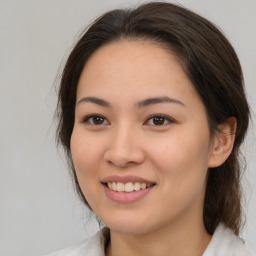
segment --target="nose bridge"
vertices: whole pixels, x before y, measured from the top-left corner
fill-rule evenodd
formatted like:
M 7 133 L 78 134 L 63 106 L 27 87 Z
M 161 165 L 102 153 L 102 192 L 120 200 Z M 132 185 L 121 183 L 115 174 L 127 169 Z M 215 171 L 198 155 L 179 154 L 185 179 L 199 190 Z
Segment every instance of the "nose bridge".
M 111 135 L 109 139 L 109 144 L 105 156 L 107 161 L 115 165 L 120 167 L 124 167 L 130 164 L 140 163 L 144 160 L 144 156 L 143 152 L 142 147 L 139 142 L 140 134 L 137 128 L 130 125 L 125 122 L 119 124 L 112 130 Z

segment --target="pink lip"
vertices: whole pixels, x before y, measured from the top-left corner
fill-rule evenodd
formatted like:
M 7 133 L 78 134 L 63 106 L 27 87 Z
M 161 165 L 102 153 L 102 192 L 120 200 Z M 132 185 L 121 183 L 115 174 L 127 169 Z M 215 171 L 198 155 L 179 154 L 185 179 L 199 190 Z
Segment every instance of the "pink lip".
M 110 189 L 104 184 L 102 184 L 103 187 L 106 194 L 110 199 L 119 203 L 131 203 L 143 197 L 149 193 L 155 186 L 152 186 L 148 188 L 142 189 L 138 191 L 128 192 L 117 192 Z
M 136 182 L 145 183 L 148 184 L 146 185 L 155 184 L 155 182 L 147 180 L 143 178 L 135 176 L 124 176 L 112 175 L 114 176 L 109 176 L 101 180 L 102 183 L 115 182 L 120 182 L 124 183 L 131 182 L 135 183 Z

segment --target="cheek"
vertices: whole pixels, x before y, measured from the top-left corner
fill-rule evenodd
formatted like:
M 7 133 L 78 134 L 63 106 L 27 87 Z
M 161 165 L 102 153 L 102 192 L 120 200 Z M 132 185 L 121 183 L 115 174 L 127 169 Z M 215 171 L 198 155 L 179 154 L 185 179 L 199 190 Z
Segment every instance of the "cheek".
M 174 194 L 182 196 L 182 194 L 191 192 L 196 190 L 200 190 L 205 182 L 205 178 L 208 167 L 208 158 L 209 154 L 208 149 L 209 143 L 208 145 L 209 138 L 208 133 L 204 131 L 200 131 L 196 133 L 191 131 L 190 133 L 175 133 L 175 136 L 171 136 L 157 143 L 157 146 L 151 146 L 151 158 L 161 175 L 161 181 L 165 186 L 166 190 L 171 189 Z
M 73 162 L 79 185 L 82 191 L 85 198 L 92 209 L 97 209 L 97 202 L 96 198 L 99 197 L 98 185 L 97 187 L 95 183 L 99 182 L 99 171 L 101 162 L 100 160 L 102 157 L 102 151 L 101 153 L 103 147 L 100 140 L 94 137 L 89 135 L 78 129 L 74 129 L 71 138 L 71 153 Z
M 164 138 L 160 141 L 151 141 L 150 146 L 151 152 L 150 154 L 155 161 L 164 166 L 179 166 L 182 168 L 183 165 L 199 163 L 207 163 L 209 154 L 208 149 L 209 145 L 208 140 L 208 136 L 196 136 L 195 134 L 191 136 L 182 134 L 181 136 L 174 134 L 176 135 Z
M 101 147 L 97 143 L 89 136 L 84 135 L 78 131 L 74 130 L 71 137 L 71 153 L 73 162 L 78 180 L 80 186 L 83 191 L 91 184 L 91 180 L 96 178 L 98 173 L 97 172 L 99 161 L 101 155 L 100 151 Z

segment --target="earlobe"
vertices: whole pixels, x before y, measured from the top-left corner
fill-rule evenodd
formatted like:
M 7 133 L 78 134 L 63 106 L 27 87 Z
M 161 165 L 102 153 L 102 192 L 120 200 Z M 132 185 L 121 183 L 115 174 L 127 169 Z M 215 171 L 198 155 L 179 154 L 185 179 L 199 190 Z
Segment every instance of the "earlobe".
M 208 166 L 210 168 L 218 167 L 224 163 L 231 153 L 234 145 L 236 129 L 237 125 L 237 121 L 235 117 L 230 117 L 223 123 L 219 125 L 218 130 L 214 136 L 212 143 L 212 145 L 209 159 Z

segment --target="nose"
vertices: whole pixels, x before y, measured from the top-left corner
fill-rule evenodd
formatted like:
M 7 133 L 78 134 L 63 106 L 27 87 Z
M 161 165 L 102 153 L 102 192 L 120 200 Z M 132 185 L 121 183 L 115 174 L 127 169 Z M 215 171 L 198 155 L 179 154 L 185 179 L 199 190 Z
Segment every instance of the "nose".
M 105 151 L 104 156 L 104 160 L 110 164 L 115 166 L 121 168 L 127 167 L 132 165 L 141 164 L 145 159 L 145 155 L 143 149 L 143 144 L 141 140 L 141 136 L 137 130 L 124 125 L 112 131 L 111 135 L 108 140 L 108 144 Z

